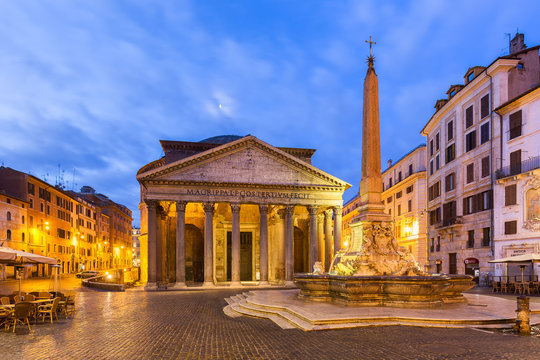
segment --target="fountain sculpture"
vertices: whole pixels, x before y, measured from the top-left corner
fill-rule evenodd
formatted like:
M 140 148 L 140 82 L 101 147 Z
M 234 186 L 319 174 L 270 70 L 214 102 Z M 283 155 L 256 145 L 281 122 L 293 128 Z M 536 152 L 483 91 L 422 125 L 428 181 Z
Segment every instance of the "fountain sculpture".
M 446 302 L 461 302 L 467 300 L 460 294 L 474 286 L 471 275 L 431 275 L 421 269 L 408 249 L 399 246 L 393 235 L 393 226 L 390 215 L 384 213 L 384 206 L 381 202 L 381 195 L 383 187 L 380 163 L 379 109 L 378 100 L 378 82 L 374 67 L 374 58 L 371 52 L 372 41 L 370 36 L 370 55 L 368 59 L 368 68 L 364 83 L 363 123 L 362 140 L 362 178 L 360 184 L 360 201 L 359 214 L 351 224 L 351 240 L 347 249 L 336 252 L 328 274 L 321 273 L 320 265 L 311 273 L 295 274 L 295 283 L 300 290 L 299 297 L 316 301 L 331 301 L 349 304 L 374 306 L 429 307 L 441 305 Z

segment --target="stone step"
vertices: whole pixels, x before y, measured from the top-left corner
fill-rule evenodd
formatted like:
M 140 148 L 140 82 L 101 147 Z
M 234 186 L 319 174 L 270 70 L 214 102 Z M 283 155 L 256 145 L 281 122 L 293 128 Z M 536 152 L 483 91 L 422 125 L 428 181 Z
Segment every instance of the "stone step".
M 258 312 L 260 311 L 255 311 L 241 305 L 241 302 L 238 302 L 228 306 L 232 312 L 240 315 L 238 316 L 245 316 L 249 317 L 258 318 L 269 319 L 275 323 L 283 329 L 291 329 L 295 328 L 295 326 L 286 321 L 282 319 L 278 316 L 274 314 L 264 313 Z M 228 313 L 225 314 L 229 315 Z

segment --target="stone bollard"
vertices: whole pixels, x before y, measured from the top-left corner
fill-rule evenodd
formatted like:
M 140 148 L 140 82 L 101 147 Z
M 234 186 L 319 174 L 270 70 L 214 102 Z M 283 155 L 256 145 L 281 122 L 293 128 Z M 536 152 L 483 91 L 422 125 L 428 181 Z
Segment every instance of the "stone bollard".
M 525 335 L 531 335 L 530 316 L 529 297 L 523 296 L 518 296 L 517 299 L 517 308 L 516 312 L 517 314 L 516 323 L 513 327 L 515 333 Z

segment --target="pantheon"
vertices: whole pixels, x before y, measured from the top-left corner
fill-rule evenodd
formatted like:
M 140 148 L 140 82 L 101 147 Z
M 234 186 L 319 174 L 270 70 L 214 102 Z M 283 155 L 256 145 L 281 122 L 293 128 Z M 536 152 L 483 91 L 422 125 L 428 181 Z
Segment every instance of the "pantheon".
M 327 270 L 334 252 L 341 248 L 341 224 L 343 193 L 351 185 L 311 165 L 314 149 L 275 147 L 251 135 L 241 136 L 214 136 L 199 142 L 173 141 L 160 141 L 165 156 L 142 167 L 137 174 L 141 190 L 141 276 L 148 290 L 180 288 L 200 283 L 204 286 L 224 286 L 285 284 L 292 281 L 294 273 L 311 271 L 315 262 L 320 260 Z

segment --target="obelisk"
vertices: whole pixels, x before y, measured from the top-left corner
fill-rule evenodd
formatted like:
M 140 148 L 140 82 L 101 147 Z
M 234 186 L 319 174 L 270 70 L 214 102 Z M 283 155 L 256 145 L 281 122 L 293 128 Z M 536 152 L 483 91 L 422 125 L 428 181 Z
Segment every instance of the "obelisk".
M 368 64 L 368 68 L 366 76 L 364 80 L 363 111 L 362 148 L 362 174 L 359 193 L 360 197 L 359 215 L 356 221 L 386 221 L 390 220 L 390 216 L 384 213 L 384 206 L 381 202 L 381 194 L 383 190 L 383 186 L 381 170 L 380 147 L 379 112 L 378 89 L 378 81 L 374 66 L 374 58 L 372 52 L 371 45 L 376 43 L 371 41 L 371 36 L 369 41 L 365 41 L 370 44 L 370 55 L 367 60 Z

